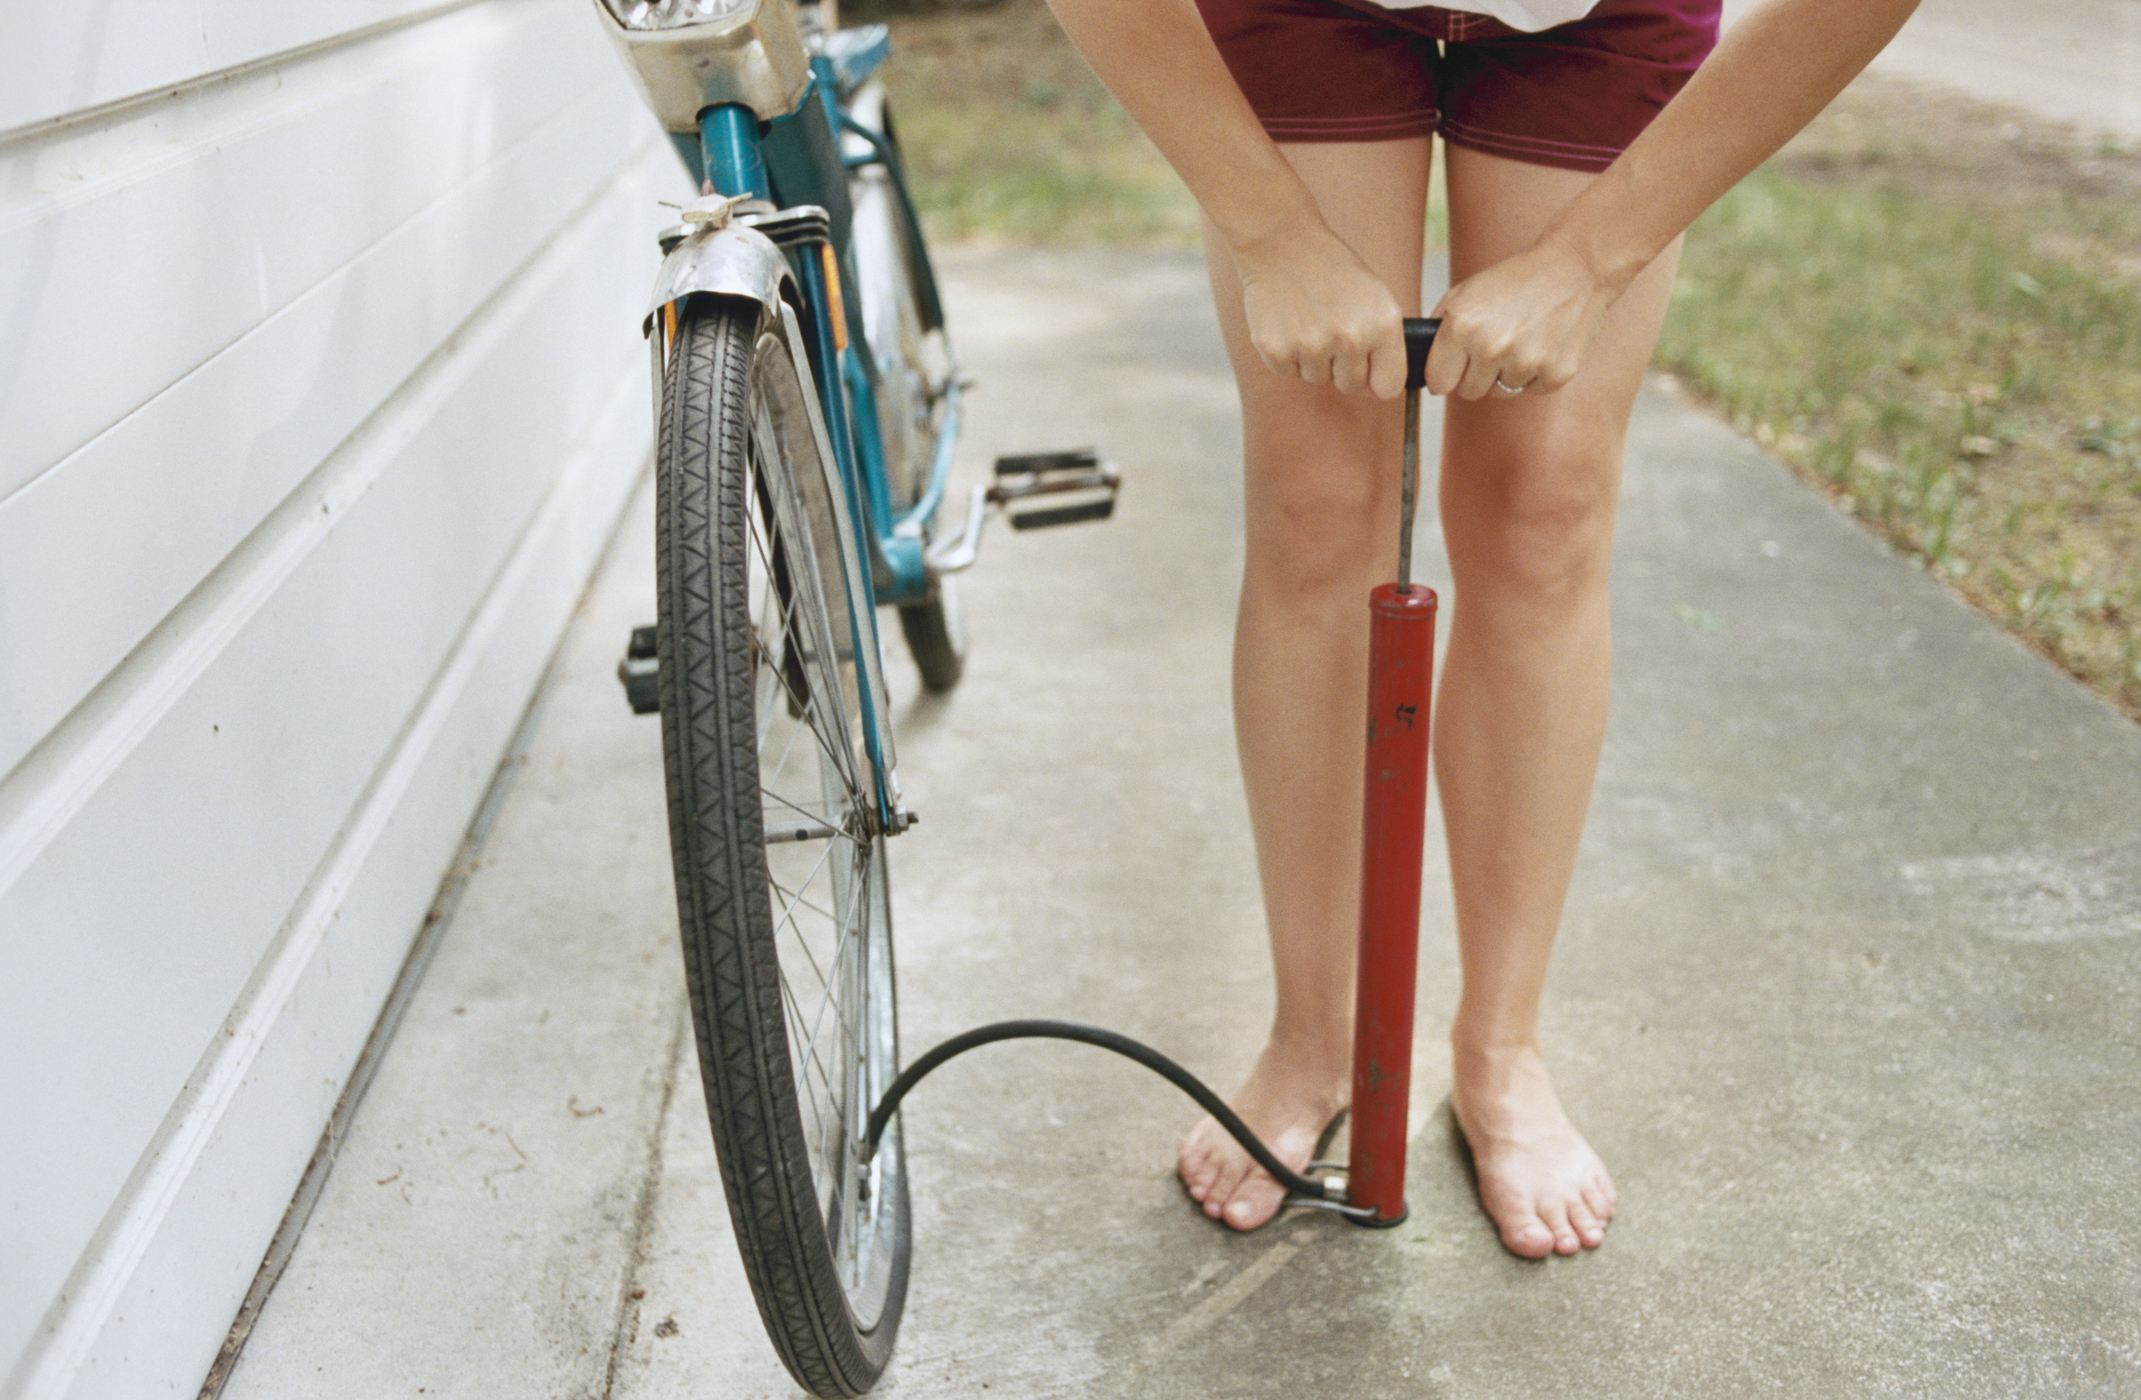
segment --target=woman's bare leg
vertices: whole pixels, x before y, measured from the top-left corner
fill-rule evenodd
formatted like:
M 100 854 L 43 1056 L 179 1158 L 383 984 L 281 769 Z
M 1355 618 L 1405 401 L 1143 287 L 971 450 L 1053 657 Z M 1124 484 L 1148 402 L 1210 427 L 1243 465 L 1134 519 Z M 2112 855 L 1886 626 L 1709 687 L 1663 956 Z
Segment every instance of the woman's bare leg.
M 1277 986 L 1272 1033 L 1247 1083 L 1229 1101 L 1284 1161 L 1305 1164 L 1321 1131 L 1349 1097 L 1355 941 L 1357 937 L 1361 720 L 1366 704 L 1367 593 L 1394 573 L 1401 406 L 1318 386 L 1266 369 L 1247 340 L 1239 281 L 1221 240 L 1206 232 L 1215 299 L 1244 407 L 1246 563 L 1237 622 L 1233 685 L 1238 746 L 1253 827 Z M 1320 203 L 1330 225 L 1388 285 L 1408 314 L 1417 314 L 1429 141 L 1295 145 L 1282 148 Z M 1178 1166 L 1187 1188 L 1209 1214 L 1238 1229 L 1256 1228 L 1276 1213 L 1284 1193 L 1208 1118 L 1183 1141 Z
M 1465 984 L 1453 1028 L 1453 1108 L 1475 1156 L 1482 1200 L 1508 1249 L 1529 1258 L 1597 1246 L 1616 1205 L 1615 1190 L 1603 1165 L 1567 1119 L 1547 1077 L 1538 1034 L 1541 991 L 1573 867 L 1604 731 L 1610 668 L 1607 579 L 1627 421 L 1660 327 L 1679 248 L 1676 242 L 1616 303 L 1576 378 L 1557 393 L 1447 403 L 1440 494 L 1454 582 L 1448 647 L 1435 714 L 1434 762 L 1447 833 Z M 1453 148 L 1449 165 L 1453 281 L 1530 246 L 1551 217 L 1592 178 Z

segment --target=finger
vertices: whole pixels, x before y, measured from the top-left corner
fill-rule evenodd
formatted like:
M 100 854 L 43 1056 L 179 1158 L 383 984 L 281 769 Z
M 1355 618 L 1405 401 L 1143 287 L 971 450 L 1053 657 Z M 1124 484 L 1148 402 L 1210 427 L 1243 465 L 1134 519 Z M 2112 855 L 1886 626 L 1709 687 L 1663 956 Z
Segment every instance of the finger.
M 1497 375 L 1496 367 L 1488 360 L 1481 358 L 1468 360 L 1465 372 L 1454 392 L 1458 397 L 1470 401 L 1475 401 L 1488 396 L 1493 390 Z
M 1367 369 L 1368 381 L 1365 387 L 1378 398 L 1387 400 L 1398 396 L 1404 391 L 1408 359 L 1403 317 L 1395 316 L 1383 322 L 1369 349 Z
M 1367 387 L 1370 375 L 1369 351 L 1361 348 L 1345 347 L 1333 358 L 1331 382 L 1342 393 L 1355 394 Z
M 1402 336 L 1395 346 L 1379 345 L 1372 353 L 1369 366 L 1368 389 L 1377 399 L 1388 400 L 1398 397 L 1405 389 L 1408 365 Z
M 1500 385 L 1521 392 L 1549 392 L 1552 387 L 1559 387 L 1558 383 L 1550 385 L 1546 382 L 1547 368 L 1544 362 L 1535 355 L 1519 352 L 1502 357 L 1497 376 Z M 1512 396 L 1496 389 L 1497 396 L 1508 397 Z
M 1466 356 L 1457 344 L 1446 309 L 1450 293 L 1446 292 L 1428 313 L 1430 318 L 1440 319 L 1442 328 L 1431 342 L 1425 370 L 1425 389 L 1431 394 L 1440 396 L 1450 394 L 1464 374 Z
M 1320 386 L 1329 384 L 1331 380 L 1331 368 L 1329 358 L 1321 356 L 1305 356 L 1295 361 L 1294 368 L 1299 377 L 1308 384 Z
M 1451 341 L 1438 337 L 1430 349 L 1426 372 L 1426 387 L 1431 394 L 1446 395 L 1453 393 L 1466 372 L 1468 361 L 1464 353 Z
M 1550 394 L 1566 386 L 1575 376 L 1580 362 L 1572 360 L 1565 364 L 1554 364 L 1543 367 L 1527 386 L 1529 392 Z

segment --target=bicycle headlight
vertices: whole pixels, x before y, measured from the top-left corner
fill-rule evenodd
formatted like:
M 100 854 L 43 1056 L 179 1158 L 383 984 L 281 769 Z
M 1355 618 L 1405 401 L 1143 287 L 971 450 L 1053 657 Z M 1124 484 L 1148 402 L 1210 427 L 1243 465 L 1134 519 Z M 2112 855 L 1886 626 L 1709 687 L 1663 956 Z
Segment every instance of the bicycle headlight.
M 755 6 L 757 0 L 601 0 L 605 7 L 623 28 L 637 31 L 666 30 L 724 19 Z
M 810 82 L 809 54 L 791 0 L 596 0 L 596 7 L 644 97 L 666 129 L 677 133 L 696 131 L 698 112 L 717 104 L 740 103 L 766 122 L 794 112 Z

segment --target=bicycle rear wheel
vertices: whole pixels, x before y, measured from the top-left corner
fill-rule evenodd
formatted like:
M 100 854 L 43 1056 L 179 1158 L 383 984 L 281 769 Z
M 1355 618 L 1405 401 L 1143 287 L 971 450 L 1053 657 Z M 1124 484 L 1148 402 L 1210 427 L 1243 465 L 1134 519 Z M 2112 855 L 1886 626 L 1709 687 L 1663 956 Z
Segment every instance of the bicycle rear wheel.
M 912 506 L 924 490 L 945 421 L 943 403 L 957 370 L 933 295 L 922 295 L 926 253 L 887 168 L 870 164 L 851 175 L 857 295 L 875 365 L 879 439 L 884 447 L 886 483 L 898 511 Z M 953 689 L 961 678 L 970 642 L 955 575 L 932 577 L 925 596 L 898 606 L 902 632 L 927 690 L 939 694 Z M 898 145 L 880 87 L 873 85 L 858 96 L 853 113 L 864 126 L 881 130 L 886 146 L 896 152 Z M 925 536 L 935 538 L 936 520 L 925 522 Z
M 867 1165 L 859 1154 L 866 1115 L 897 1070 L 889 897 L 876 787 L 861 731 L 857 628 L 872 625 L 866 599 L 853 596 L 834 477 L 819 457 L 806 395 L 782 332 L 755 304 L 708 300 L 685 311 L 667 355 L 657 448 L 660 693 L 673 857 L 689 990 L 710 1118 L 735 1236 L 770 1339 L 796 1381 L 819 1396 L 862 1394 L 888 1361 L 906 1292 L 910 1231 L 903 1150 L 895 1127 Z

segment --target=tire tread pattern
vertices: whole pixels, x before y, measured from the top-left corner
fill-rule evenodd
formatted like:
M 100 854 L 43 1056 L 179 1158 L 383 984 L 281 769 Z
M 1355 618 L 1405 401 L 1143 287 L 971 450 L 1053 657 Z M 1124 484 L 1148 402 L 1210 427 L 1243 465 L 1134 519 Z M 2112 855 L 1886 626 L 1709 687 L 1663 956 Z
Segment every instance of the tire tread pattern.
M 663 647 L 660 676 L 669 821 L 687 980 L 706 1094 L 732 1226 L 769 1338 L 794 1379 L 819 1397 L 865 1393 L 887 1362 L 904 1299 L 909 1223 L 903 1190 L 897 1202 L 894 1279 L 880 1318 L 868 1334 L 859 1332 L 833 1269 L 824 1222 L 818 1218 L 787 1043 L 764 847 L 755 720 L 756 676 L 747 581 L 750 506 L 743 484 L 757 318 L 734 303 L 686 313 L 668 360 L 658 442 L 657 561 Z

